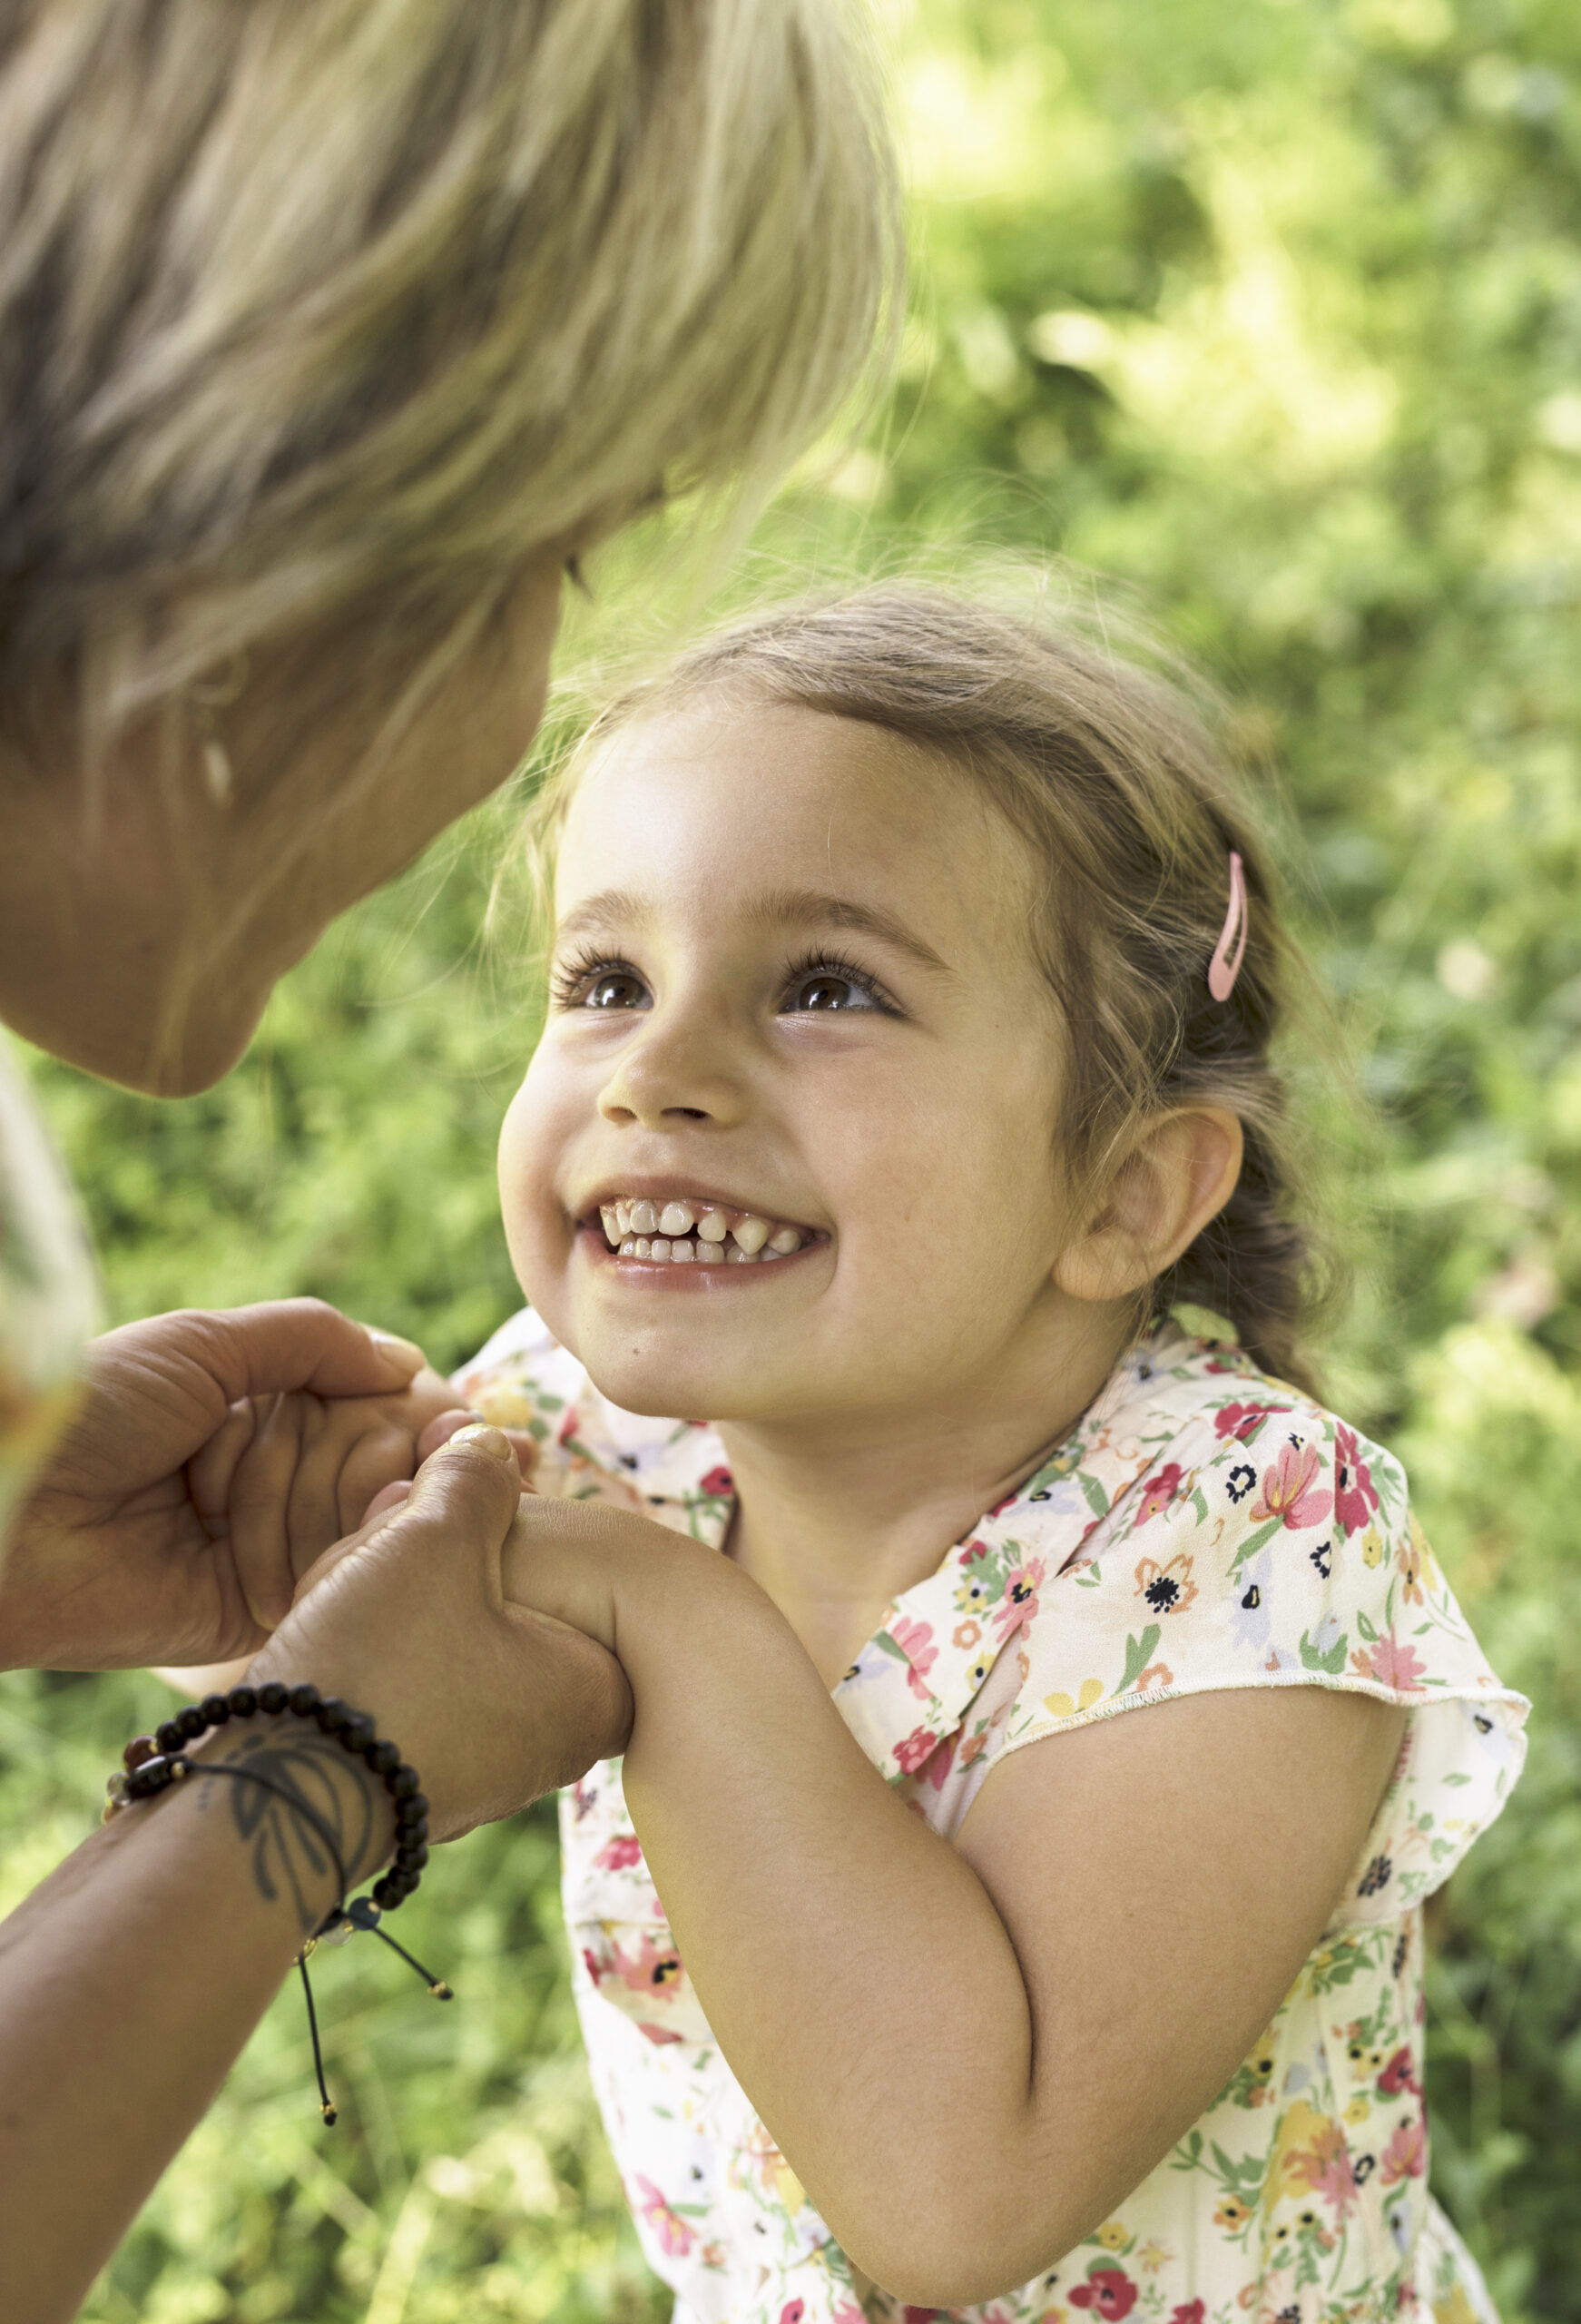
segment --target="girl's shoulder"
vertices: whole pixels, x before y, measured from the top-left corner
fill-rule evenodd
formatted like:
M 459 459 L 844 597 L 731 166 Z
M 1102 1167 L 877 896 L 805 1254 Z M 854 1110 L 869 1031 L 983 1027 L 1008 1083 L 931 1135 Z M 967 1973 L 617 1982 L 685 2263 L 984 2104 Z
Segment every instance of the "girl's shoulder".
M 932 1736 L 954 1738 L 951 1773 L 970 1766 L 975 1786 L 997 1757 L 1061 1731 L 1197 1692 L 1314 1685 L 1363 1694 L 1409 1709 L 1409 1780 L 1392 1787 L 1399 1850 L 1351 1911 L 1385 1915 L 1440 1881 L 1502 1804 L 1522 1762 L 1527 1703 L 1490 1669 L 1424 1538 L 1396 1458 L 1298 1389 L 1260 1373 L 1242 1353 L 1166 1326 L 1132 1350 L 1060 1452 L 980 1523 L 936 1575 L 899 1601 L 852 1677 L 854 1692 L 874 1689 L 858 1719 L 868 1726 L 900 1665 L 914 1698 L 925 1681 Z M 890 1772 L 907 1777 L 927 1763 L 931 1743 L 911 1720 Z
M 508 1320 L 452 1381 L 466 1405 L 514 1433 L 526 1482 L 535 1491 L 551 1495 L 614 1502 L 718 1546 L 723 1538 L 731 1511 L 731 1485 L 722 1446 L 707 1424 L 627 1413 L 599 1394 L 578 1359 L 557 1343 L 535 1312 L 527 1307 Z

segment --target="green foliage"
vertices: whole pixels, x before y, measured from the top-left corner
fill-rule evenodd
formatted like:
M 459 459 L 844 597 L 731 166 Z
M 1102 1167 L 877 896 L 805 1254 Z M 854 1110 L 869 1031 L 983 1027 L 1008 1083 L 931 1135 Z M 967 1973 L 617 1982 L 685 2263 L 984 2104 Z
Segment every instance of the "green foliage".
M 1347 1153 L 1346 1221 L 1369 1257 L 1359 1300 L 1331 1354 L 1338 1402 L 1405 1454 L 1425 1522 L 1498 1666 L 1537 1702 L 1528 1776 L 1437 1913 L 1431 2033 L 1437 2184 L 1488 2267 L 1507 2319 L 1581 2318 L 1581 1680 L 1574 1517 L 1581 1494 L 1581 16 L 1566 0 L 924 0 L 899 15 L 899 84 L 913 133 L 920 277 L 897 397 L 864 447 L 781 500 L 732 592 L 915 556 L 965 571 L 1006 548 L 1116 575 L 1230 693 L 1236 736 L 1266 787 L 1306 943 L 1342 1004 L 1375 1118 Z M 294 1997 L 284 1998 L 93 2300 L 94 2324 L 291 2317 L 430 2324 L 456 2316 L 655 2317 L 573 2053 L 545 1826 L 534 1820 L 466 1842 L 414 1905 L 415 1944 L 454 1969 L 462 2000 L 440 2017 L 381 1962 L 331 1958 L 321 1980 L 348 2122 L 319 2139 Z M 211 1096 L 159 1108 L 41 1065 L 38 1079 L 94 1217 L 115 1314 L 310 1288 L 459 1359 L 514 1304 L 492 1194 L 492 1136 L 535 1022 L 518 920 L 491 956 L 476 936 L 508 814 L 488 810 L 405 882 L 354 912 L 279 993 L 248 1060 Z M 77 1829 L 101 1768 L 153 1681 L 8 1681 L 3 1697 L 7 1895 L 17 1895 Z M 663 613 L 645 550 L 614 548 L 567 651 L 572 664 L 653 632 Z M 1320 1128 L 1341 1121 L 1320 1081 L 1311 1093 Z

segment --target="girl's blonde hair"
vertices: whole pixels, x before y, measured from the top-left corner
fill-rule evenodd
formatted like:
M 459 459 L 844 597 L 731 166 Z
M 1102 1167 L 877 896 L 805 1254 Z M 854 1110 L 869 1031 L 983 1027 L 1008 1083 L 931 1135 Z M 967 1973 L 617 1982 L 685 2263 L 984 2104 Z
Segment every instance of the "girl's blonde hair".
M 1061 1158 L 1076 1186 L 1095 1196 L 1146 1118 L 1169 1107 L 1209 1102 L 1233 1110 L 1244 1128 L 1244 1163 L 1234 1195 L 1150 1294 L 1150 1313 L 1190 1304 L 1231 1320 L 1245 1350 L 1276 1376 L 1311 1387 L 1303 1336 L 1339 1288 L 1331 1260 L 1310 1222 L 1284 1084 L 1272 1053 L 1303 968 L 1280 921 L 1271 866 L 1234 781 L 1183 684 L 1111 651 L 1107 622 L 1093 635 L 1046 607 L 1031 620 L 938 586 L 887 581 L 829 599 L 764 610 L 723 628 L 608 704 L 535 805 L 528 835 L 541 884 L 550 870 L 555 836 L 581 772 L 619 730 L 722 687 L 741 697 L 863 722 L 921 745 L 975 781 L 1030 848 L 1042 873 L 1029 935 L 1063 1023 Z M 1228 1000 L 1212 998 L 1206 972 L 1227 915 L 1232 849 L 1242 854 L 1251 906 L 1244 959 Z
M 403 663 L 486 615 L 532 553 L 667 490 L 764 484 L 831 420 L 870 362 L 899 271 L 894 169 L 859 0 L 0 0 L 0 702 L 24 713 L 31 690 L 65 684 L 100 733 L 261 640 L 289 632 L 398 638 Z

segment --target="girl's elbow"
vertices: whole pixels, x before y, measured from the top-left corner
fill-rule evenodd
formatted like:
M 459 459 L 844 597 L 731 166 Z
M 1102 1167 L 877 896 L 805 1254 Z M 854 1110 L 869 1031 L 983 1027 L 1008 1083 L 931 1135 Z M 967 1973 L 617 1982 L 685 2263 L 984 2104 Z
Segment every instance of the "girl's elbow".
M 1030 2205 L 975 2199 L 956 2187 L 932 2200 L 914 2189 L 902 2207 L 885 2201 L 841 2228 L 840 2243 L 855 2265 L 906 2308 L 950 2311 L 977 2306 L 1013 2292 L 1046 2270 L 1081 2236 L 1080 2227 L 1065 2241 L 1059 2223 L 1044 2224 L 1029 2216 Z

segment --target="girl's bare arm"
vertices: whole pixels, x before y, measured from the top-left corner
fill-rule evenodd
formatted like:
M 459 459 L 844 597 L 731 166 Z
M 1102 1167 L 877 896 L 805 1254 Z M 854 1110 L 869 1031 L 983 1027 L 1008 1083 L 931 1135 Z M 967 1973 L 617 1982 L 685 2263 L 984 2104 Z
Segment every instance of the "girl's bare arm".
M 624 1774 L 627 1802 L 683 1960 L 724 2054 L 816 2205 L 859 2269 L 914 2306 L 968 2306 L 1028 2280 L 1102 2221 L 1213 2100 L 1272 2016 L 1320 1935 L 1362 1842 L 1398 1750 L 1403 1714 L 1368 1699 L 1309 1688 L 1202 1696 L 1106 1721 L 1021 1751 L 990 1774 L 954 1846 L 935 1835 L 886 1785 L 850 1735 L 796 1637 L 763 1593 L 725 1559 L 614 1511 L 529 1502 L 506 1554 L 506 1588 L 601 1637 L 625 1667 L 637 1708 Z

